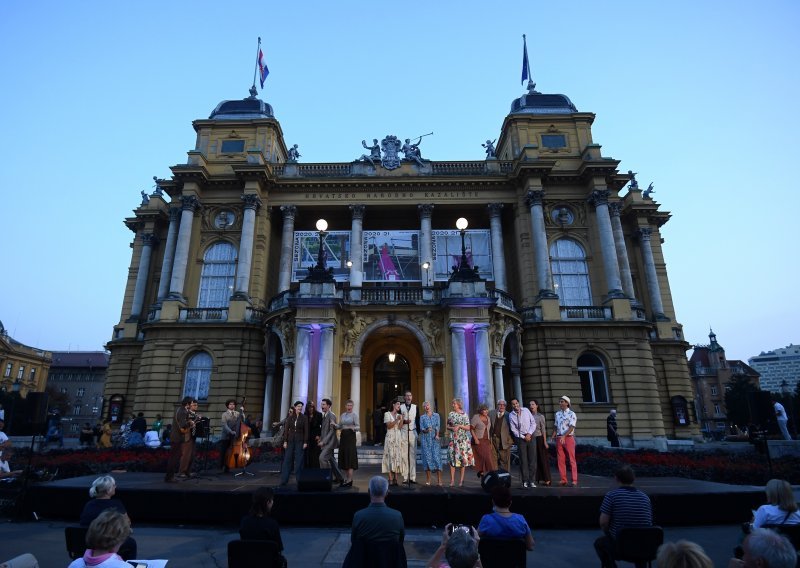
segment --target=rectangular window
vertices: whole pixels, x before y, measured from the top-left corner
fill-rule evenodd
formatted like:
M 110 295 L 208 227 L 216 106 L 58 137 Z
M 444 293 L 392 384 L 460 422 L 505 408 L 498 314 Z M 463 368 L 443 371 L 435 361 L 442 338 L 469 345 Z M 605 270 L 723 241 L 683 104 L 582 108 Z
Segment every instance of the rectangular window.
M 237 140 L 223 140 L 221 153 L 225 154 L 234 153 L 242 153 L 244 150 L 245 141 L 241 139 Z
M 13 365 L 12 363 L 8 363 L 6 366 L 5 372 L 4 373 L 4 377 L 10 377 L 12 371 Z
M 77 404 L 73 407 L 73 415 L 77 416 L 81 414 L 81 405 Z
M 66 387 L 61 387 L 60 389 L 60 393 L 63 394 L 67 394 L 68 390 Z
M 25 368 L 24 366 L 20 366 L 18 370 L 17 379 L 21 380 L 22 379 L 24 378 L 24 374 Z
M 719 416 L 723 413 L 721 413 L 721 408 L 719 403 L 714 403 L 714 408 L 715 416 Z
M 710 388 L 711 390 L 711 395 L 717 395 L 717 386 L 712 385 Z
M 33 368 L 30 370 L 29 379 L 30 382 L 34 382 L 35 381 L 36 371 L 36 370 L 37 369 Z
M 549 135 L 542 135 L 542 146 L 553 149 L 566 147 L 566 139 L 564 135 L 547 134 Z
M 85 388 L 78 388 L 76 392 L 76 396 L 79 397 L 83 397 L 85 394 Z

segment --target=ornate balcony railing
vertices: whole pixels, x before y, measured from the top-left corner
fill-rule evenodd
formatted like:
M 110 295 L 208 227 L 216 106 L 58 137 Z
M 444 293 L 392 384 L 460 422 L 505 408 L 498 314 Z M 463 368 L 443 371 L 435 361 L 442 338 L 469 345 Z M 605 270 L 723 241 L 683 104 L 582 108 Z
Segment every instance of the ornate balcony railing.
M 631 311 L 632 309 L 632 319 L 640 321 L 646 321 L 646 313 L 644 308 L 640 307 L 632 306 Z
M 512 297 L 504 291 L 496 289 L 489 290 L 490 297 L 494 298 L 497 302 L 497 306 L 511 311 L 515 311 L 514 303 Z
M 271 313 L 287 307 L 289 306 L 289 298 L 291 297 L 291 293 L 289 290 L 285 290 L 270 300 L 267 312 Z
M 250 323 L 262 323 L 266 320 L 267 310 L 252 307 L 247 307 L 245 314 L 245 320 Z
M 542 313 L 542 309 L 539 307 L 528 307 L 521 310 L 521 314 L 523 319 L 523 323 L 529 324 L 543 321 Z
M 228 315 L 228 308 L 180 308 L 178 321 L 205 321 L 214 322 L 227 321 Z
M 373 304 L 385 304 L 390 305 L 407 304 L 411 305 L 420 304 L 433 304 L 439 302 L 441 295 L 438 289 L 418 287 L 371 287 L 367 288 L 345 289 L 344 301 L 350 303 Z
M 562 321 L 571 320 L 612 320 L 612 311 L 610 307 L 586 306 L 560 306 L 560 312 Z
M 482 160 L 477 161 L 440 162 L 434 161 L 429 162 L 430 167 L 420 170 L 417 175 L 422 176 L 430 175 L 443 176 L 494 175 L 512 173 L 514 161 L 490 161 Z M 358 166 L 371 167 L 366 163 L 353 162 L 355 163 L 293 163 L 274 165 L 272 169 L 276 176 L 299 177 L 346 177 L 363 174 L 363 168 Z

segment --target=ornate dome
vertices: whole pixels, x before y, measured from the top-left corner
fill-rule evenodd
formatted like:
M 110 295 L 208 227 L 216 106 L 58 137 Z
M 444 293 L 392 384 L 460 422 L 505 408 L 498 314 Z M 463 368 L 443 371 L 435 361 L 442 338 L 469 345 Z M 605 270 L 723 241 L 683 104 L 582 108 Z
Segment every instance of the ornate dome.
M 240 100 L 226 100 L 217 105 L 209 117 L 209 119 L 228 120 L 274 118 L 272 106 L 253 96 Z
M 528 92 L 512 102 L 510 114 L 569 114 L 579 112 L 567 96 L 560 94 L 543 94 L 536 91 L 530 85 Z

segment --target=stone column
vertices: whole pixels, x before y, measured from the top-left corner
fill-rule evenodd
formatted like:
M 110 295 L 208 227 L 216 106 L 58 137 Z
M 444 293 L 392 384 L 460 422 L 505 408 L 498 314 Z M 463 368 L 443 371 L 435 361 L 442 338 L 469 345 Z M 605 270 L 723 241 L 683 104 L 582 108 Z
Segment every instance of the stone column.
M 462 399 L 464 406 L 464 410 L 468 412 L 469 396 L 468 371 L 466 357 L 465 330 L 463 326 L 456 324 L 451 324 L 450 328 L 451 334 L 452 366 L 453 397 Z
M 158 241 L 157 237 L 153 234 L 147 233 L 141 235 L 142 247 L 135 286 L 130 318 L 133 319 L 138 319 L 141 314 L 147 282 L 149 275 L 153 247 Z
M 549 259 L 549 253 L 544 218 L 543 206 L 544 190 L 531 190 L 527 192 L 526 203 L 530 210 L 534 256 L 538 293 L 539 298 L 553 298 L 557 297 L 552 288 L 552 277 Z
M 492 249 L 492 258 L 495 284 L 495 288 L 500 290 L 507 291 L 506 272 L 502 231 L 502 227 L 501 212 L 503 207 L 503 203 L 492 203 L 487 206 L 490 214 L 490 225 Z
M 621 207 L 619 203 L 609 203 L 609 210 L 613 232 L 623 289 L 624 292 L 635 304 L 636 302 L 628 254 L 624 236 L 623 229 L 620 217 L 620 211 Z
M 496 402 L 501 400 L 505 400 L 504 386 L 503 381 L 503 363 L 500 361 L 495 361 L 493 369 L 494 373 L 495 403 Z
M 435 394 L 433 378 L 433 363 L 426 360 L 424 363 L 424 392 L 425 400 L 429 401 L 432 407 L 435 408 Z
M 473 328 L 475 335 L 476 361 L 476 374 L 477 392 L 479 403 L 484 403 L 490 408 L 494 408 L 494 395 L 493 378 L 491 365 L 489 341 L 488 336 L 489 324 L 475 324 Z
M 420 273 L 423 286 L 432 286 L 434 270 L 433 266 L 432 221 L 433 204 L 422 204 L 417 206 L 420 216 Z M 428 262 L 429 267 L 426 271 L 421 265 Z
M 280 415 L 277 421 L 283 420 L 287 415 L 292 402 L 290 398 L 292 388 L 293 366 L 292 360 L 289 358 L 282 358 L 283 368 L 283 377 L 281 397 L 281 406 Z
M 595 208 L 596 217 L 601 246 L 601 250 L 608 291 L 607 298 L 625 298 L 622 288 L 616 251 L 608 204 L 610 190 L 594 190 L 588 200 Z
M 648 228 L 641 228 L 637 233 L 639 238 L 645 267 L 646 282 L 653 315 L 656 320 L 665 321 L 669 319 L 664 314 L 660 288 L 653 255 L 651 241 L 652 229 Z
M 354 406 L 354 412 L 359 415 L 360 411 L 360 390 L 361 374 L 360 370 L 361 360 L 360 358 L 351 359 L 351 382 L 350 399 L 353 400 Z M 366 432 L 367 425 L 365 425 L 364 427 Z
M 272 404 L 272 394 L 274 389 L 275 367 L 274 365 L 267 365 L 266 370 L 265 389 L 263 403 L 262 420 L 265 430 L 271 426 L 272 420 L 271 408 Z M 283 418 L 282 416 L 279 420 Z
M 353 264 L 350 268 L 350 287 L 360 288 L 363 283 L 363 218 L 365 210 L 365 206 L 360 204 L 349 205 L 352 215 L 350 245 L 350 260 Z
M 234 299 L 241 300 L 249 300 L 249 294 L 248 296 L 254 241 L 256 212 L 262 203 L 258 196 L 254 194 L 245 194 L 240 197 L 245 202 L 241 237 L 240 241 L 239 254 L 235 286 Z
M 161 270 L 158 293 L 157 294 L 157 301 L 160 302 L 166 297 L 169 292 L 169 286 L 173 265 L 178 232 L 179 221 L 181 213 L 179 208 L 173 207 L 169 209 L 169 219 L 170 219 Z
M 283 214 L 283 223 L 281 247 L 279 273 L 278 292 L 283 292 L 290 288 L 292 272 L 292 257 L 294 225 L 297 209 L 295 205 L 284 205 L 280 207 Z
M 330 325 L 320 325 L 320 331 L 321 335 L 320 340 L 320 357 L 318 365 L 317 401 L 318 405 L 323 397 L 333 398 L 332 390 L 333 362 L 334 326 Z
M 521 376 L 519 367 L 512 367 L 512 378 L 515 398 L 517 398 L 524 407 L 524 402 L 521 383 Z
M 307 325 L 297 325 L 294 375 L 292 391 L 292 401 L 301 400 L 305 405 L 308 396 L 309 368 L 309 359 L 311 348 L 311 341 L 312 329 Z
M 181 196 L 182 205 L 181 212 L 181 218 L 177 241 L 175 254 L 170 283 L 170 288 L 168 299 L 186 303 L 186 299 L 183 293 L 189 252 L 191 241 L 193 220 L 195 211 L 202 206 L 196 196 L 191 195 L 186 196 Z

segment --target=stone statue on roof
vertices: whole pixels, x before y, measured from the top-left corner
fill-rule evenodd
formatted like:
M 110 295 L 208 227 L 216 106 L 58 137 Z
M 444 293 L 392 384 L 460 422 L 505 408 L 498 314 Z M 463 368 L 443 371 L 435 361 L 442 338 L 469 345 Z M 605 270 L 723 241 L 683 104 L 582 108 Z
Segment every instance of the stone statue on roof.
M 287 162 L 292 163 L 296 163 L 299 157 L 301 157 L 298 150 L 298 144 L 294 144 L 288 151 Z
M 632 190 L 638 190 L 638 183 L 636 179 L 636 173 L 629 169 L 628 174 L 630 178 L 629 185 L 629 189 Z
M 362 154 L 358 161 L 367 161 L 371 163 L 373 167 L 376 167 L 376 161 L 381 163 L 381 149 L 377 139 L 373 139 L 373 143 L 370 147 L 366 144 L 365 140 L 362 140 L 362 146 L 366 149 L 371 150 L 369 155 Z
M 141 205 L 144 206 L 149 204 L 149 199 L 150 199 L 146 192 L 143 190 L 140 192 L 142 197 L 142 201 Z
M 485 148 L 486 156 L 487 159 L 492 159 L 496 158 L 496 152 L 494 144 L 496 141 L 496 139 L 493 141 L 487 139 L 485 144 L 480 145 Z
M 651 182 L 645 191 L 642 193 L 642 197 L 646 199 L 650 199 L 650 194 L 655 193 L 654 190 L 654 184 L 655 183 Z

